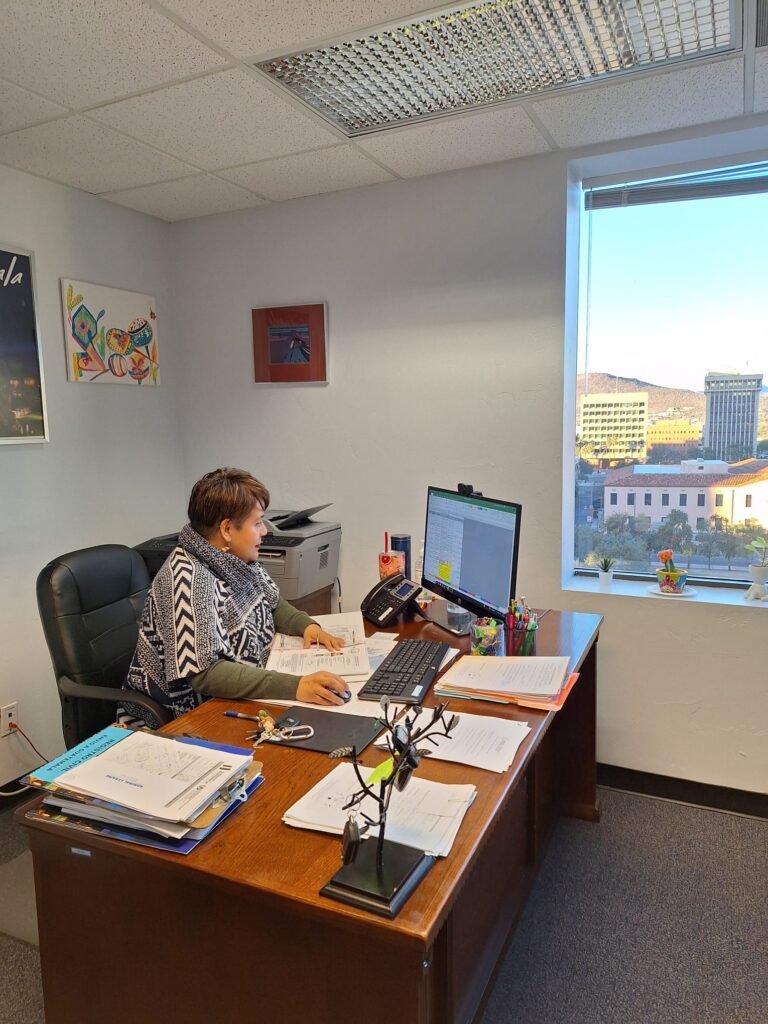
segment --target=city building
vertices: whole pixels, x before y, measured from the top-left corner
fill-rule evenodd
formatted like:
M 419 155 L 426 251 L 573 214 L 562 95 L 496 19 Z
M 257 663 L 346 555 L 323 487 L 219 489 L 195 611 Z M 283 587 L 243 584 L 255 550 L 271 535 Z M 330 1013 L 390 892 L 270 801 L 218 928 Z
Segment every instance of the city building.
M 764 376 L 760 374 L 712 373 L 707 374 L 705 378 L 706 409 L 703 442 L 705 451 L 710 451 L 716 458 L 737 459 L 756 455 L 759 399 Z
M 699 443 L 702 437 L 702 423 L 682 418 L 661 418 L 647 425 L 647 447 L 652 456 L 652 449 L 657 446 L 688 448 Z
M 648 392 L 626 392 L 622 393 L 600 393 L 586 394 L 581 397 L 579 434 L 584 444 L 582 457 L 592 462 L 645 458 L 648 414 Z
M 607 475 L 604 495 L 606 519 L 616 514 L 628 517 L 648 516 L 653 527 L 659 524 L 675 509 L 688 515 L 688 523 L 694 530 L 705 528 L 711 516 L 718 515 L 734 525 L 746 525 L 753 520 L 759 523 L 768 522 L 768 467 L 761 460 L 750 459 L 730 465 L 722 460 L 685 460 L 676 466 L 643 465 L 617 469 Z

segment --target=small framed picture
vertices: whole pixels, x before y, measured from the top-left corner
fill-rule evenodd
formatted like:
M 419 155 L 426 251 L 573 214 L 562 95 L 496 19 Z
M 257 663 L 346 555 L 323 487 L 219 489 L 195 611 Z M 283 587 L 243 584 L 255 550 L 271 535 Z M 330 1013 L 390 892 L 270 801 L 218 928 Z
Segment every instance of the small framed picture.
M 0 250 L 0 444 L 47 442 L 45 394 L 36 311 L 33 252 L 14 246 L 1 245 Z
M 327 314 L 325 302 L 304 305 L 263 307 L 252 309 L 254 364 L 256 383 L 308 383 L 327 384 Z

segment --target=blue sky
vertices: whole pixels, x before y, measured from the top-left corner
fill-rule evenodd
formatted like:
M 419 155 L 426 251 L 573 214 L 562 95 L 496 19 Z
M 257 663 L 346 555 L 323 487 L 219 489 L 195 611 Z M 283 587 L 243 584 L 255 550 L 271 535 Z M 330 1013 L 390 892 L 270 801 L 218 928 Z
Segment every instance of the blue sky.
M 703 391 L 705 373 L 711 370 L 764 373 L 768 385 L 768 193 L 749 196 L 671 203 L 597 211 L 592 214 L 592 251 L 588 370 L 638 378 L 659 385 Z M 583 337 L 579 358 L 579 371 L 584 371 Z

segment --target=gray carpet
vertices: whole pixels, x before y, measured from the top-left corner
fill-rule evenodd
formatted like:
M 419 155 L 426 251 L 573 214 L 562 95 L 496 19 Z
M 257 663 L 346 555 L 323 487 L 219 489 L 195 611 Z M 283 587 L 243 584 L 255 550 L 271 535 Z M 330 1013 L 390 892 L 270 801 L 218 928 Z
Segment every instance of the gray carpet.
M 717 1024 L 765 1024 L 768 1019 L 768 822 L 602 789 L 603 821 L 597 826 L 570 820 L 560 821 L 533 891 L 500 968 L 481 1024 Z
M 768 1005 L 768 822 L 602 789 L 603 820 L 599 826 L 563 819 L 557 828 L 529 902 L 501 964 L 480 1024 L 767 1024 Z M 8 808 L 0 808 L 0 934 L 0 955 L 0 1024 L 44 1024 L 37 949 L 18 938 L 22 930 L 2 897 L 4 879 L 7 883 L 27 858 L 25 838 L 12 822 Z

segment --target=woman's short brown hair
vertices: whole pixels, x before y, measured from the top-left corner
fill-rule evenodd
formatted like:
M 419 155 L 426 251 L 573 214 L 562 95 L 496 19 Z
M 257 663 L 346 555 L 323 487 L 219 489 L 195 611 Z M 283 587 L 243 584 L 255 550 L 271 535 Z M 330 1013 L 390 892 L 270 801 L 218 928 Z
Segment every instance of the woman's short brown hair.
M 238 526 L 252 513 L 257 502 L 265 511 L 271 498 L 266 487 L 246 471 L 225 466 L 208 473 L 197 482 L 192 489 L 188 507 L 188 515 L 191 527 L 203 537 L 209 537 L 223 519 L 231 519 Z

